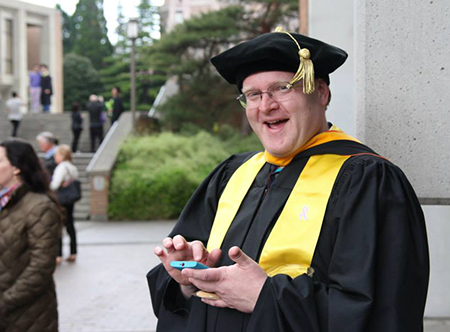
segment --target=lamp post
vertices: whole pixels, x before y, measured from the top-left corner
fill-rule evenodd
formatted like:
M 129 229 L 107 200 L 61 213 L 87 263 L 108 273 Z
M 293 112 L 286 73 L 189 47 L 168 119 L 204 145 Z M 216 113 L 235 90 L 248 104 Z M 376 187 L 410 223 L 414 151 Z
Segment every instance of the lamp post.
M 135 42 L 138 36 L 139 24 L 138 20 L 135 17 L 129 20 L 127 27 L 127 37 L 132 41 L 131 62 L 130 68 L 131 84 L 131 101 L 132 121 L 133 131 L 136 127 L 136 94 L 135 79 L 136 75 L 135 64 Z

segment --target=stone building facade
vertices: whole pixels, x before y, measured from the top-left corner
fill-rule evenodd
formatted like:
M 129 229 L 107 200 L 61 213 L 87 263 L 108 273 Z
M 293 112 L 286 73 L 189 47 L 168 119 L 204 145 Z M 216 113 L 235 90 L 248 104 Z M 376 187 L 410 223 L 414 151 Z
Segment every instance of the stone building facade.
M 43 63 L 47 65 L 52 76 L 53 90 L 51 113 L 59 113 L 63 111 L 63 65 L 62 60 L 63 56 L 62 41 L 61 16 L 58 10 L 14 0 L 0 0 L 0 111 L 3 111 L 5 101 L 10 97 L 12 91 L 17 92 L 28 106 L 29 102 L 28 87 L 29 81 L 28 74 L 34 65 Z M 29 107 L 24 105 L 23 112 L 27 112 Z

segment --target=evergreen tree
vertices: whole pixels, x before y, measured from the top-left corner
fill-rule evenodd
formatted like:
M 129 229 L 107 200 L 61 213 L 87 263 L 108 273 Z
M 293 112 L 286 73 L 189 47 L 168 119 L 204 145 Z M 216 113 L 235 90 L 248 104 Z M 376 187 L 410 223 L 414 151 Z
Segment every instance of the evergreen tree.
M 127 27 L 125 17 L 123 14 L 123 8 L 121 2 L 119 1 L 117 9 L 117 21 L 118 25 L 115 31 L 117 36 L 117 42 L 115 45 L 114 52 L 119 55 L 127 52 L 128 41 L 127 38 Z
M 103 60 L 113 52 L 113 48 L 108 38 L 107 33 L 106 20 L 103 11 L 103 0 L 79 0 L 74 15 L 72 16 L 75 32 L 75 38 L 73 48 L 73 52 L 88 57 L 92 62 L 95 68 L 99 69 L 103 67 Z
M 146 45 L 152 45 L 152 40 L 151 33 L 156 30 L 159 29 L 159 25 L 157 9 L 156 7 L 152 5 L 150 0 L 141 0 L 139 5 L 137 7 L 139 15 L 139 20 L 140 28 L 139 37 L 137 41 L 137 46 Z
M 58 3 L 55 8 L 60 11 L 62 20 L 62 28 L 63 46 L 63 50 L 64 54 L 70 53 L 72 51 L 74 42 L 75 35 L 74 26 L 72 19 L 72 17 L 67 14 L 61 7 Z
M 88 101 L 89 95 L 99 93 L 101 90 L 100 78 L 99 74 L 92 64 L 89 58 L 78 55 L 73 53 L 65 54 L 63 61 L 64 65 L 64 110 L 70 110 L 71 108 L 72 102 L 78 102 L 84 107 Z
M 299 23 L 298 11 L 299 5 L 299 0 L 254 0 L 250 1 L 244 0 L 237 0 L 246 10 L 245 20 L 247 24 L 245 24 L 244 29 L 247 34 L 252 37 L 273 31 L 277 25 L 281 25 L 286 29 L 292 31 L 298 31 Z
M 298 0 L 272 0 L 244 1 L 240 0 L 236 5 L 226 7 L 221 10 L 204 14 L 186 21 L 179 25 L 171 32 L 162 36 L 161 40 L 148 49 L 144 57 L 152 68 L 164 71 L 168 77 L 176 76 L 179 87 L 179 93 L 168 100 L 160 109 L 171 129 L 179 130 L 185 123 L 190 122 L 211 131 L 216 129 L 218 124 L 227 123 L 243 128 L 242 132 L 248 132 L 248 124 L 236 100 L 237 90 L 229 85 L 220 78 L 210 63 L 210 58 L 233 45 L 243 40 L 252 38 L 265 32 L 273 31 L 276 25 L 282 25 L 292 30 L 298 25 Z
M 136 101 L 138 110 L 149 110 L 158 92 L 160 87 L 165 82 L 165 76 L 158 74 L 158 72 L 150 70 L 147 62 L 143 62 L 140 57 L 142 45 L 148 45 L 152 43 L 150 35 L 154 26 L 153 22 L 157 22 L 157 12 L 155 7 L 147 0 L 142 0 L 137 7 L 139 14 L 140 31 L 136 43 Z M 125 109 L 130 109 L 130 67 L 131 43 L 127 36 L 127 26 L 121 10 L 121 6 L 119 3 L 118 12 L 118 26 L 116 30 L 118 37 L 118 41 L 115 47 L 115 54 L 105 59 L 105 67 L 100 72 L 102 84 L 104 85 L 104 95 L 109 98 L 112 87 L 117 86 L 121 88 Z

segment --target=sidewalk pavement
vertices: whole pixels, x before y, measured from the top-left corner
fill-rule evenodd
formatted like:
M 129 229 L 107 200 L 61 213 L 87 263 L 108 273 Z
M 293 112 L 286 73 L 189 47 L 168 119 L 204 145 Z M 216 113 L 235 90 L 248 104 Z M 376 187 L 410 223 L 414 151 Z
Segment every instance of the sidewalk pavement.
M 57 289 L 60 332 L 151 332 L 156 331 L 157 320 L 152 311 L 150 296 L 145 276 L 147 272 L 159 262 L 153 252 L 154 247 L 161 244 L 162 239 L 167 236 L 174 225 L 174 221 L 161 221 L 127 222 L 76 222 L 78 242 L 78 258 L 75 264 L 64 262 L 56 268 L 55 279 Z M 425 319 L 425 332 L 450 332 L 450 320 L 440 319 Z M 65 235 L 64 242 L 64 251 L 68 257 L 68 239 Z
M 57 289 L 60 328 L 60 332 L 148 332 L 155 331 L 157 320 L 153 313 L 146 278 L 146 273 L 159 262 L 153 251 L 154 247 L 160 244 L 173 227 L 174 222 L 166 221 L 149 221 L 147 222 L 77 222 L 78 257 L 75 263 L 64 262 L 55 270 L 55 281 Z M 65 235 L 63 251 L 68 256 L 69 244 L 68 237 Z

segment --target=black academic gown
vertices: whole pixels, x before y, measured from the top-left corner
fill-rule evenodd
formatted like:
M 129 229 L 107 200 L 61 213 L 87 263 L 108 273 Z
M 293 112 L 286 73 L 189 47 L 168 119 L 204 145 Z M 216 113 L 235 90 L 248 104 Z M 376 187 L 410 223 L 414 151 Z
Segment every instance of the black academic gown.
M 321 231 L 311 265 L 315 272 L 313 276 L 301 275 L 293 279 L 286 275 L 270 276 L 264 285 L 252 314 L 246 314 L 230 309 L 221 309 L 206 305 L 195 297 L 185 302 L 176 282 L 170 278 L 161 264 L 147 274 L 152 299 L 153 309 L 158 319 L 158 331 L 233 331 L 308 331 L 364 332 L 371 331 L 421 331 L 429 277 L 429 257 L 424 217 L 416 195 L 402 171 L 390 162 L 375 155 L 369 148 L 351 141 L 332 141 L 302 152 L 281 172 L 265 196 L 265 192 L 270 165 L 266 164 L 257 176 L 234 220 L 222 244 L 221 266 L 233 264 L 227 254 L 229 248 L 235 245 L 240 246 L 246 254 L 257 261 L 265 242 L 295 183 L 311 155 L 331 153 L 343 155 L 365 153 L 348 159 L 340 170 L 328 202 Z M 233 173 L 252 154 L 243 154 L 230 157 L 213 171 L 198 188 L 186 206 L 170 236 L 181 234 L 189 241 L 199 239 L 206 245 L 221 193 Z

